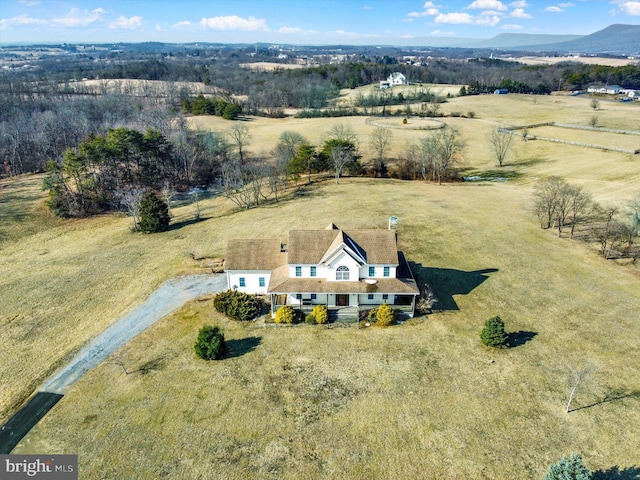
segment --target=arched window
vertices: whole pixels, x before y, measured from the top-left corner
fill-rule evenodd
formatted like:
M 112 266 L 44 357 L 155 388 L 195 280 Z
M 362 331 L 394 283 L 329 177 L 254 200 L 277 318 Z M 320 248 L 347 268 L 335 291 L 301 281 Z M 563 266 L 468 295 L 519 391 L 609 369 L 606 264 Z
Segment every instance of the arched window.
M 336 280 L 349 280 L 349 271 L 348 267 L 344 266 L 339 266 L 336 270 Z

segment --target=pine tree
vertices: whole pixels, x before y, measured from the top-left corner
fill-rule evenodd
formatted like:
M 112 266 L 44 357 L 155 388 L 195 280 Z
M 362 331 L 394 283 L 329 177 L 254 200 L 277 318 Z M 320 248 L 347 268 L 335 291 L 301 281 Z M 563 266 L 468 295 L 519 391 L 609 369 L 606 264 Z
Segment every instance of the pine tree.
M 584 464 L 580 455 L 575 453 L 564 457 L 556 464 L 551 465 L 543 480 L 590 480 L 592 477 L 590 472 Z
M 498 315 L 487 320 L 483 329 L 480 335 L 481 340 L 484 345 L 497 348 L 501 348 L 507 345 L 508 334 L 505 331 L 504 323 Z
M 159 195 L 153 191 L 148 191 L 141 200 L 139 212 L 140 218 L 139 227 L 142 232 L 147 233 L 154 233 L 164 231 L 167 229 L 170 221 L 169 210 L 168 206 L 165 201 L 161 199 Z
M 224 335 L 217 326 L 205 326 L 200 329 L 194 348 L 198 357 L 207 360 L 215 360 L 223 358 L 226 351 L 226 347 Z

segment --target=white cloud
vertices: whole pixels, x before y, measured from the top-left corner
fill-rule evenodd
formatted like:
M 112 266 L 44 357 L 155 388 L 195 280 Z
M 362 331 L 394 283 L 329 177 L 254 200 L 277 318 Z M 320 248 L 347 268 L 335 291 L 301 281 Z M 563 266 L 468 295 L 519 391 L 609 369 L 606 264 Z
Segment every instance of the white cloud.
M 427 1 L 423 6 L 424 9 L 435 8 L 439 8 L 440 6 L 441 5 L 437 5 L 430 1 Z
M 171 25 L 171 28 L 177 28 L 188 27 L 192 25 L 193 24 L 189 21 L 181 21 Z
M 508 5 L 514 8 L 523 8 L 528 6 L 528 5 L 525 0 L 519 0 L 512 2 Z
M 38 0 L 19 0 L 19 2 L 20 4 L 28 7 L 36 6 L 42 3 Z
M 425 11 L 421 12 L 410 12 L 407 16 L 411 18 L 418 18 L 423 17 L 428 15 L 429 14 Z
M 493 26 L 497 25 L 500 21 L 500 17 L 496 15 L 490 15 L 488 16 L 484 16 L 478 17 L 474 20 L 474 24 L 486 26 Z
M 523 28 L 521 25 L 513 24 L 506 24 L 501 26 L 501 28 L 505 30 L 519 30 Z
M 26 16 L 28 15 L 20 15 L 7 19 L 0 19 L 0 29 L 4 29 L 8 28 L 12 26 L 31 25 L 45 24 L 48 22 L 42 19 Z
M 203 17 L 200 22 L 202 26 L 216 30 L 231 31 L 237 30 L 246 31 L 253 31 L 260 30 L 267 31 L 268 29 L 265 19 L 257 19 L 251 16 L 247 19 L 233 15 L 231 16 L 222 16 L 206 18 Z
M 366 5 L 362 7 L 362 9 L 368 11 L 368 10 L 372 10 L 373 8 L 372 6 Z
M 558 7 L 562 8 L 566 8 L 575 6 L 575 4 L 568 2 L 563 2 L 565 3 L 560 3 L 559 2 Z
M 435 23 L 440 24 L 474 24 L 474 17 L 467 13 L 448 13 L 446 14 L 440 14 L 434 19 Z
M 477 17 L 465 12 L 461 12 L 442 14 L 438 15 L 433 21 L 437 24 L 465 24 L 487 26 L 496 26 L 500 21 L 500 13 L 488 11 L 489 12 L 484 12 Z
M 565 10 L 557 6 L 549 6 L 545 8 L 545 11 L 550 12 L 564 12 Z
M 619 2 L 618 6 L 623 13 L 629 15 L 636 16 L 640 16 L 640 1 L 624 1 L 620 3 Z
M 526 13 L 523 8 L 516 8 L 511 12 L 510 17 L 515 18 L 532 18 L 530 14 Z
M 496 10 L 503 11 L 508 9 L 501 1 L 497 0 L 474 0 L 466 9 L 477 9 L 492 10 Z
M 142 17 L 138 16 L 133 16 L 128 18 L 121 15 L 118 19 L 109 24 L 109 29 L 134 29 L 142 27 Z
M 50 23 L 54 26 L 63 27 L 79 27 L 88 26 L 94 23 L 101 21 L 102 17 L 106 10 L 98 8 L 91 11 L 85 10 L 80 10 L 77 8 L 72 8 L 65 16 L 52 19 Z

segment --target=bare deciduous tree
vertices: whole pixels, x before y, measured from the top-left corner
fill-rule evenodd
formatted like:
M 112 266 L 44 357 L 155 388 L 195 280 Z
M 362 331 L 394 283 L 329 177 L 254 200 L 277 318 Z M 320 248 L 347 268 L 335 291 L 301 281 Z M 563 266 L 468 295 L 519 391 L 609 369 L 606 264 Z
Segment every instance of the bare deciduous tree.
M 127 208 L 128 214 L 132 216 L 133 222 L 133 230 L 138 232 L 140 217 L 140 205 L 145 192 L 145 190 L 141 188 L 137 188 L 129 186 L 118 191 L 117 193 L 117 197 L 120 203 Z
M 391 130 L 381 127 L 376 127 L 370 136 L 370 142 L 376 156 L 374 167 L 374 171 L 377 172 L 381 170 L 383 164 L 384 156 L 390 145 L 393 134 Z
M 570 238 L 574 238 L 575 229 L 578 224 L 587 219 L 594 206 L 592 198 L 588 193 L 583 191 L 581 187 L 573 186 L 570 190 L 569 215 L 570 215 L 571 225 Z
M 617 223 L 615 218 L 619 210 L 617 206 L 609 206 L 611 207 L 600 208 L 599 210 L 602 217 L 602 221 L 601 225 L 595 228 L 595 238 L 600 245 L 600 252 L 604 259 L 609 259 L 615 246 L 618 235 L 617 234 Z
M 499 128 L 495 128 L 490 137 L 490 142 L 499 165 L 501 167 L 503 166 L 506 159 L 510 152 L 512 147 L 513 135 L 509 132 Z
M 430 137 L 424 139 L 421 145 L 421 169 L 424 180 L 429 178 L 436 179 L 440 185 L 444 179 L 450 177 L 453 171 L 453 167 L 457 162 L 461 155 L 465 145 L 460 139 L 458 130 L 448 126 L 439 130 Z
M 587 366 L 580 370 L 572 372 L 570 379 L 570 384 L 571 388 L 568 401 L 565 409 L 566 413 L 571 413 L 571 404 L 573 400 L 579 385 L 588 382 L 589 377 L 593 370 L 593 367 Z
M 354 157 L 353 153 L 350 149 L 338 146 L 331 149 L 331 159 L 334 171 L 335 178 L 336 184 L 339 184 L 339 180 L 346 167 L 354 162 Z
M 248 127 L 240 123 L 234 123 L 229 132 L 229 136 L 237 149 L 240 162 L 244 162 L 244 151 L 245 147 L 249 144 L 251 137 Z

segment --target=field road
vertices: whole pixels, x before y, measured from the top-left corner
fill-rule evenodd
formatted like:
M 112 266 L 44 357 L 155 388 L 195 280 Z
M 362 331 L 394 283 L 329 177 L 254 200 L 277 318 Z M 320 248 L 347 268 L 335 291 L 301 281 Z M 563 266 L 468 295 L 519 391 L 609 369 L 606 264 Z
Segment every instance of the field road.
M 188 301 L 203 295 L 221 291 L 227 289 L 227 280 L 224 274 L 216 275 L 192 275 L 169 280 L 162 284 L 156 291 L 152 293 L 144 303 L 135 310 L 112 325 L 82 348 L 74 358 L 51 377 L 43 383 L 39 390 L 45 392 L 62 394 L 86 372 L 97 365 L 109 355 L 150 326 Z
M 37 394 L 0 429 L 0 454 L 9 453 L 30 430 L 62 397 L 68 388 L 88 371 L 130 340 L 162 318 L 191 300 L 204 295 L 228 289 L 226 274 L 207 275 L 191 275 L 168 280 L 152 293 L 142 305 L 112 325 L 84 346 L 70 362 L 60 369 L 39 388 Z

